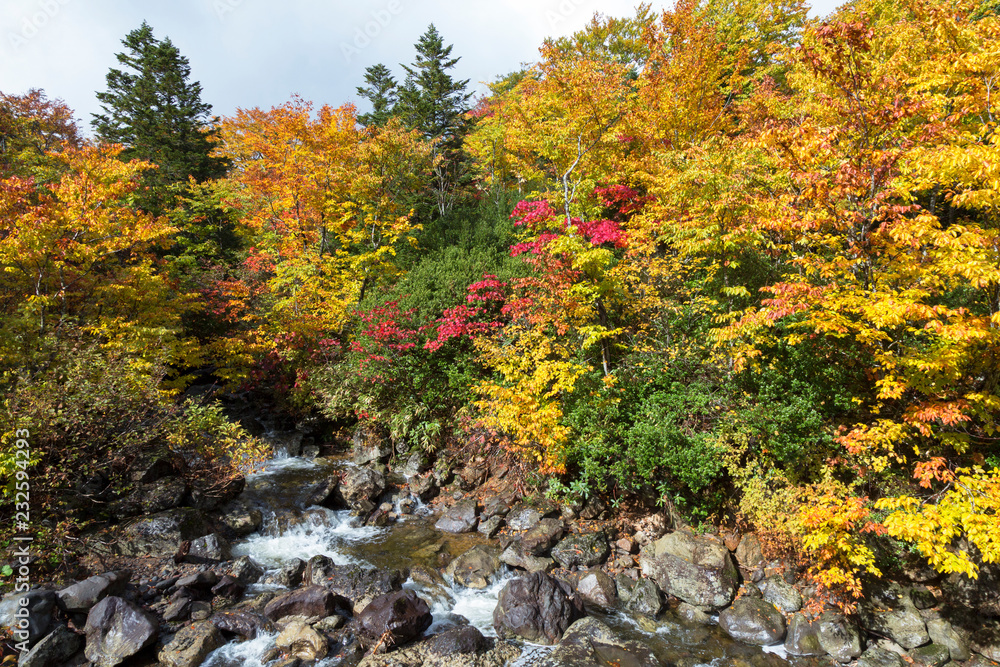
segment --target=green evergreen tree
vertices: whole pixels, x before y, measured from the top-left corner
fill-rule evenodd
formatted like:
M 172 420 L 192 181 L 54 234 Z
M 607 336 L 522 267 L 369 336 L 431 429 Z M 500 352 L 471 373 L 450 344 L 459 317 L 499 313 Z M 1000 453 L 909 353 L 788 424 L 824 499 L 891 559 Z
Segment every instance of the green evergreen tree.
M 178 184 L 185 184 L 191 176 L 200 182 L 221 175 L 225 167 L 221 161 L 211 156 L 211 105 L 201 101 L 201 85 L 189 80 L 191 71 L 188 61 L 168 39 L 156 40 L 150 26 L 144 21 L 141 27 L 129 33 L 122 42 L 127 51 L 116 56 L 123 69 L 111 69 L 107 75 L 107 91 L 96 93 L 104 114 L 93 114 L 92 125 L 99 140 L 124 144 L 123 159 L 139 158 L 157 164 L 159 168 L 148 175 L 146 182 L 148 190 L 140 205 L 153 212 L 161 213 L 172 206 L 179 192 Z
M 372 111 L 358 116 L 358 121 L 366 127 L 375 126 L 380 127 L 385 125 L 394 114 L 398 97 L 396 80 L 386 66 L 380 63 L 365 69 L 365 81 L 367 86 L 357 88 L 357 93 L 363 98 L 369 100 L 372 106 Z
M 454 80 L 448 72 L 461 58 L 451 58 L 452 45 L 444 46 L 443 39 L 432 23 L 415 45 L 416 57 L 411 66 L 403 66 L 407 76 L 399 92 L 399 99 L 396 107 L 405 124 L 418 130 L 428 139 L 436 142 L 435 152 L 441 157 L 435 170 L 432 189 L 438 214 L 443 216 L 451 210 L 460 192 L 460 186 L 468 175 L 467 160 L 462 148 L 468 125 L 466 120 L 471 94 L 466 92 L 467 80 Z

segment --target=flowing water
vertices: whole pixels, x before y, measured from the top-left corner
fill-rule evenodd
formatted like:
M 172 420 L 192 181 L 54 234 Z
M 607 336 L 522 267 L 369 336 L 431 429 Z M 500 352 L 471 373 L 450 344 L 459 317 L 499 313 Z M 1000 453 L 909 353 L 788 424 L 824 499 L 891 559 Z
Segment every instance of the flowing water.
M 316 555 L 325 555 L 338 564 L 355 564 L 385 569 L 436 569 L 473 546 L 489 542 L 478 533 L 459 535 L 444 534 L 434 529 L 429 512 L 419 510 L 386 529 L 362 525 L 348 512 L 305 505 L 313 490 L 322 482 L 353 464 L 339 459 L 306 459 L 286 456 L 273 459 L 262 471 L 249 477 L 242 499 L 258 506 L 266 517 L 262 529 L 234 546 L 234 556 L 248 555 L 264 567 L 274 569 L 292 558 L 306 560 Z M 684 667 L 721 667 L 738 661 L 749 667 L 788 667 L 787 657 L 778 652 L 767 652 L 732 641 L 717 628 L 686 623 L 669 613 L 657 621 L 640 621 L 618 611 L 606 612 L 591 610 L 626 639 L 637 640 L 648 646 L 663 663 Z M 467 589 L 448 582 L 407 581 L 404 586 L 418 592 L 430 604 L 434 620 L 429 632 L 435 632 L 454 624 L 468 622 L 488 636 L 496 636 L 491 620 L 500 590 L 513 573 L 504 570 L 488 588 L 481 590 Z M 263 667 L 261 657 L 274 646 L 275 634 L 240 643 L 234 642 L 214 651 L 202 667 Z M 551 649 L 528 645 L 515 666 L 530 666 Z M 315 667 L 335 667 L 336 658 L 319 662 Z M 251 595 L 267 588 L 258 585 L 249 591 Z

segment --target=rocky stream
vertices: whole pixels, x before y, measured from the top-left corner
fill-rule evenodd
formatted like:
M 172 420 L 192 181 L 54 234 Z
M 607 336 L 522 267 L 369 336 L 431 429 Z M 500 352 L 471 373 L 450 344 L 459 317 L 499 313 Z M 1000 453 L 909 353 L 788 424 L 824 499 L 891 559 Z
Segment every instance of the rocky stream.
M 914 567 L 907 580 L 883 585 L 850 616 L 820 605 L 789 564 L 765 560 L 756 535 L 710 535 L 670 526 L 660 513 L 638 518 L 628 532 L 612 527 L 609 510 L 598 501 L 574 506 L 527 499 L 505 481 L 505 467 L 479 458 L 435 467 L 420 454 L 408 455 L 365 433 L 356 434 L 351 453 L 327 456 L 298 433 L 275 435 L 277 456 L 225 497 L 207 504 L 175 477 L 172 461 L 148 460 L 136 471 L 143 514 L 108 531 L 102 560 L 115 568 L 80 581 L 49 583 L 0 601 L 0 624 L 18 629 L 17 610 L 27 601 L 30 650 L 19 655 L 23 667 L 97 666 L 254 667 L 575 665 L 579 666 L 772 667 L 853 664 L 863 667 L 940 667 L 952 661 L 982 667 L 1000 659 L 1000 607 L 996 570 L 985 567 L 978 582 Z

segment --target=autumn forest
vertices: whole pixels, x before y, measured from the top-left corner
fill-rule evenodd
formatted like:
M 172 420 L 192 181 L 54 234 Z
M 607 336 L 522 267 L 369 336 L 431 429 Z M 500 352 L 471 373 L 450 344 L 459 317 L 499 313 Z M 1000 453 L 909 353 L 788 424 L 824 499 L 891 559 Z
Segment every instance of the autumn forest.
M 496 78 L 481 98 L 451 74 L 459 55 L 432 25 L 415 45 L 413 63 L 396 71 L 378 64 L 356 75 L 367 112 L 295 99 L 216 119 L 183 53 L 146 23 L 128 35 L 99 99 L 104 109 L 84 131 L 54 90 L 0 93 L 0 478 L 6 518 L 22 471 L 31 473 L 38 529 L 57 560 L 73 553 L 102 510 L 79 492 L 90 479 L 126 485 L 124 461 L 163 444 L 186 455 L 196 474 L 224 481 L 267 454 L 221 401 L 203 400 L 207 386 L 295 421 L 318 420 L 332 429 L 365 427 L 427 454 L 470 448 L 509 458 L 529 491 L 560 499 L 602 498 L 615 509 L 647 498 L 698 530 L 738 524 L 766 536 L 771 548 L 795 554 L 818 585 L 846 604 L 911 555 L 940 572 L 976 573 L 1000 558 L 1000 9 L 995 0 L 853 0 L 822 21 L 810 19 L 801 0 L 680 0 L 666 12 L 641 5 L 632 17 L 595 17 L 584 31 L 540 45 L 538 62 Z M 31 431 L 31 459 L 19 459 L 14 433 Z M 10 543 L 12 522 L 5 518 L 0 543 Z

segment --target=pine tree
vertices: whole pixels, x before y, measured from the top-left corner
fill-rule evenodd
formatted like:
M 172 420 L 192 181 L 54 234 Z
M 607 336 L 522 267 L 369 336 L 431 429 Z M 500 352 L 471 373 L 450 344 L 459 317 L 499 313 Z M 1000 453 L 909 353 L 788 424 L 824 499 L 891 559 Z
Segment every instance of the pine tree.
M 435 169 L 434 182 L 432 186 L 439 215 L 444 215 L 451 210 L 458 196 L 460 183 L 467 175 L 467 160 L 463 150 L 464 138 L 469 128 L 466 120 L 471 94 L 466 92 L 467 80 L 454 80 L 448 72 L 461 58 L 451 58 L 452 45 L 444 46 L 442 38 L 432 23 L 415 45 L 416 57 L 411 66 L 403 66 L 407 76 L 399 92 L 398 111 L 405 124 L 420 131 L 426 138 L 435 142 L 435 152 L 440 158 Z
M 365 73 L 365 81 L 368 86 L 356 88 L 359 96 L 368 100 L 372 106 L 372 112 L 359 115 L 358 119 L 361 124 L 367 127 L 372 126 L 383 127 L 394 114 L 396 104 L 398 100 L 397 83 L 390 70 L 382 63 L 366 68 Z
M 122 159 L 141 159 L 151 161 L 160 167 L 146 177 L 147 193 L 140 205 L 153 212 L 161 213 L 176 201 L 177 185 L 186 183 L 191 176 L 199 182 L 222 174 L 225 164 L 211 156 L 211 105 L 201 101 L 201 84 L 189 81 L 190 65 L 168 38 L 161 41 L 155 38 L 151 27 L 144 21 L 141 27 L 129 33 L 122 42 L 127 52 L 115 55 L 124 69 L 111 69 L 107 75 L 107 91 L 96 93 L 105 113 L 93 115 L 92 125 L 100 141 L 124 144 Z

